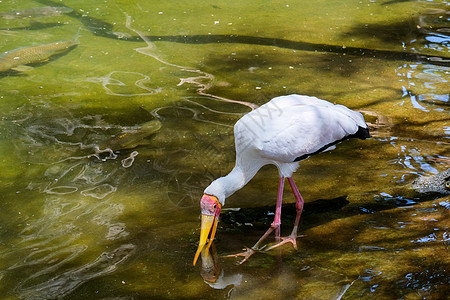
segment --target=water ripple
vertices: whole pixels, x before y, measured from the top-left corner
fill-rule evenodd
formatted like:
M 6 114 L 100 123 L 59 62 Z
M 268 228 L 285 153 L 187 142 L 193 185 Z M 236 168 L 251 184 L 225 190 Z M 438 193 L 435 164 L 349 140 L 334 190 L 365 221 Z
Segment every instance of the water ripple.
M 445 66 L 438 66 L 427 64 L 415 63 L 417 64 L 405 64 L 397 69 L 397 74 L 400 78 L 400 82 L 402 82 L 402 97 L 409 98 L 409 101 L 413 107 L 422 111 L 427 112 L 431 109 L 440 111 L 444 111 L 448 104 L 449 94 L 443 92 L 448 91 L 448 83 L 450 79 L 450 68 Z
M 153 95 L 161 92 L 163 88 L 159 87 L 155 88 L 151 88 L 146 85 L 150 81 L 150 77 L 144 74 L 136 72 L 124 71 L 113 71 L 108 74 L 102 77 L 93 77 L 86 79 L 86 81 L 96 83 L 101 83 L 103 87 L 107 94 L 117 96 L 123 96 L 127 97 L 134 96 L 142 96 Z M 117 74 L 126 76 L 122 76 L 128 79 L 134 76 L 141 77 L 138 79 L 132 84 L 128 84 L 116 78 L 112 78 Z M 147 92 L 138 92 L 138 91 L 131 93 L 129 92 L 133 89 L 132 85 L 133 85 Z M 116 88 L 113 90 L 108 86 L 113 86 Z
M 135 253 L 136 246 L 132 244 L 126 244 L 120 246 L 113 250 L 101 253 L 96 259 L 82 266 L 70 270 L 47 279 L 43 282 L 30 286 L 25 287 L 21 284 L 16 290 L 21 298 L 32 299 L 52 299 L 64 297 L 84 283 L 96 278 L 112 273 L 131 256 Z
M 81 191 L 82 196 L 88 196 L 93 197 L 98 199 L 102 199 L 109 195 L 117 190 L 117 187 L 113 186 L 109 184 L 104 184 L 97 186 Z

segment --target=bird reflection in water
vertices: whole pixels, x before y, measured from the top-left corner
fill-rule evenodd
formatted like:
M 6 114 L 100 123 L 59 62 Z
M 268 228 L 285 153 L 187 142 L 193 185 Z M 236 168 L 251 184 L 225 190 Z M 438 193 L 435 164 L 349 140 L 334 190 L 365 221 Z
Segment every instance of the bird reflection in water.
M 224 270 L 220 268 L 219 259 L 217 252 L 214 242 L 212 242 L 210 247 L 206 247 L 202 249 L 201 254 L 201 268 L 200 275 L 208 285 L 215 289 L 224 289 L 230 286 L 236 287 L 240 285 L 242 281 L 243 275 L 239 273 L 227 276 L 224 275 Z

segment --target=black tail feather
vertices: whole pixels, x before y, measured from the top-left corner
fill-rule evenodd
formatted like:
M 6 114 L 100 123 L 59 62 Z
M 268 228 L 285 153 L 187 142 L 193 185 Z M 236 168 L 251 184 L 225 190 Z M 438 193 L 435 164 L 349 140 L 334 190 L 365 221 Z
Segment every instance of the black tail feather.
M 312 153 L 305 154 L 296 158 L 294 161 L 300 161 L 307 158 L 311 156 L 322 152 L 330 147 L 350 138 L 358 138 L 363 140 L 367 138 L 370 138 L 371 136 L 369 132 L 369 128 L 367 127 L 363 127 L 359 126 L 357 132 L 353 134 L 346 136 L 345 137 L 341 139 L 331 143 L 324 146 L 318 150 Z

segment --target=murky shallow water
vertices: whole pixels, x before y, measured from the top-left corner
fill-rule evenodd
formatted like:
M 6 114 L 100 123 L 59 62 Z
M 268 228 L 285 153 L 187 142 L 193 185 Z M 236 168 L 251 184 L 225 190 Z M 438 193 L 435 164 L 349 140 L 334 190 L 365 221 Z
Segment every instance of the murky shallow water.
M 447 1 L 317 1 L 313 2 L 275 1 L 230 2 L 213 4 L 201 2 L 95 1 L 50 1 L 1 1 L 1 11 L 57 4 L 70 7 L 74 11 L 60 16 L 29 19 L 0 19 L 1 51 L 73 38 L 81 26 L 78 47 L 27 72 L 1 72 L 1 154 L 0 293 L 4 299 L 77 299 L 84 297 L 95 299 L 200 298 L 268 299 L 281 296 L 304 299 L 440 299 L 449 293 L 449 196 L 410 197 L 406 185 L 419 176 L 433 175 L 448 168 L 449 148 L 449 69 L 448 6 Z M 287 247 L 267 253 L 254 255 L 248 263 L 237 266 L 233 259 L 218 258 L 224 275 L 214 284 L 206 284 L 200 275 L 200 267 L 191 267 L 199 232 L 199 198 L 209 181 L 230 171 L 234 161 L 232 124 L 255 104 L 261 105 L 274 96 L 291 93 L 307 94 L 340 103 L 363 112 L 374 130 L 372 140 L 346 142 L 330 153 L 322 154 L 303 162 L 295 178 L 308 205 L 300 228 L 299 251 Z M 252 218 L 241 220 L 237 212 L 224 212 L 215 243 L 219 255 L 235 253 L 255 242 L 271 222 L 264 207 L 275 203 L 277 180 L 275 168 L 266 167 L 242 190 L 226 200 L 228 208 L 245 208 Z M 96 146 L 155 118 L 161 121 L 162 129 L 134 149 L 97 153 Z M 290 231 L 293 219 L 286 208 L 283 230 Z M 317 199 L 326 199 L 327 205 L 315 205 Z M 344 205 L 335 199 L 346 196 Z

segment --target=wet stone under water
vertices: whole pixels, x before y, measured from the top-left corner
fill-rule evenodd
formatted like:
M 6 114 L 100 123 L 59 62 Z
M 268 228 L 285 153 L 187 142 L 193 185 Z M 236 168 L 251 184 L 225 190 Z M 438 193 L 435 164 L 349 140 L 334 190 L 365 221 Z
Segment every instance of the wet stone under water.
M 0 168 L 0 240 L 0 294 L 2 299 L 274 299 L 444 299 L 450 293 L 449 254 L 450 232 L 448 183 L 450 130 L 449 119 L 449 10 L 447 1 L 267 1 L 208 3 L 202 1 L 151 3 L 147 1 L 16 1 L 0 2 L 0 53 L 77 38 L 79 43 L 69 51 L 41 58 L 32 52 L 28 66 L 0 71 Z M 252 246 L 272 223 L 278 180 L 275 166 L 264 167 L 249 184 L 226 200 L 211 253 L 202 253 L 203 265 L 191 266 L 200 233 L 199 202 L 205 187 L 216 178 L 227 174 L 234 165 L 233 125 L 241 116 L 276 96 L 294 93 L 315 96 L 362 112 L 371 130 L 372 138 L 364 141 L 345 141 L 334 150 L 303 161 L 294 177 L 306 202 L 299 230 L 298 251 L 287 245 L 267 252 L 255 253 L 248 262 L 237 266 L 237 259 L 222 257 Z M 281 233 L 289 234 L 295 218 L 294 197 L 286 190 Z M 26 9 L 27 17 L 10 17 Z M 266 243 L 276 242 L 271 236 Z

